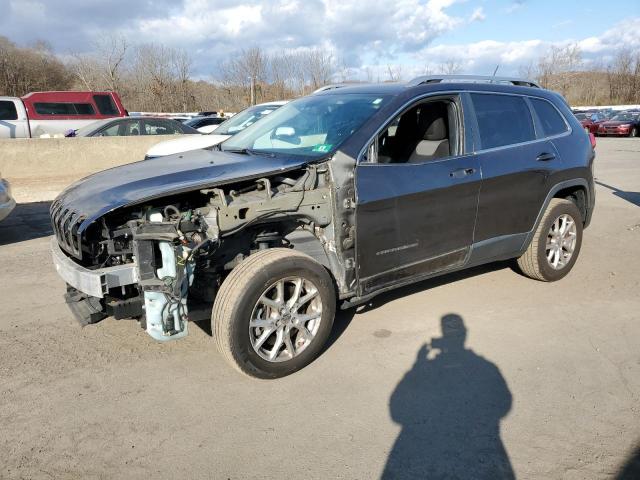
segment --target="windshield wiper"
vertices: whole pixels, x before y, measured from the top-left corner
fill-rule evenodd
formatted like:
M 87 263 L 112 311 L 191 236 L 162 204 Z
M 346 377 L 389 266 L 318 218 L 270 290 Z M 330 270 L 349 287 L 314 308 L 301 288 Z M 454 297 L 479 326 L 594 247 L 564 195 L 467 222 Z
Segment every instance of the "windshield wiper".
M 248 155 L 265 156 L 272 158 L 275 158 L 275 154 L 274 153 L 257 150 L 255 150 L 247 148 L 242 148 L 244 149 L 226 149 L 221 151 L 232 153 Z
M 231 153 L 242 154 L 247 155 L 249 154 L 249 150 L 245 148 L 241 149 L 221 149 L 221 151 Z
M 276 156 L 275 153 L 258 150 L 249 149 L 245 149 L 249 154 L 253 155 L 266 156 L 270 158 L 274 158 Z

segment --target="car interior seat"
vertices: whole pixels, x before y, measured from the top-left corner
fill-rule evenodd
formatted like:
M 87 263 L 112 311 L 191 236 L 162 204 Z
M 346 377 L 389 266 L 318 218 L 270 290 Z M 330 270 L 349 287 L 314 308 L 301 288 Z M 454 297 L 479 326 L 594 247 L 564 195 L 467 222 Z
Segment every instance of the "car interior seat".
M 420 163 L 431 160 L 445 157 L 450 155 L 450 150 L 446 124 L 444 117 L 438 117 L 430 123 L 424 135 L 423 140 L 419 141 L 409 159 L 409 163 Z

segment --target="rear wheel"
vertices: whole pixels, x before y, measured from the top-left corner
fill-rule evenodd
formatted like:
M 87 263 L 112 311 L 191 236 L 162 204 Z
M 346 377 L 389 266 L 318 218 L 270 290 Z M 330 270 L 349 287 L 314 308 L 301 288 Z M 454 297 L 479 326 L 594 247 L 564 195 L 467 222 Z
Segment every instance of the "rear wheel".
M 216 298 L 212 314 L 212 329 L 218 348 L 229 363 L 244 374 L 260 378 L 278 378 L 292 373 L 304 367 L 316 358 L 321 351 L 329 336 L 335 315 L 335 290 L 330 276 L 324 267 L 306 255 L 287 249 L 269 249 L 250 256 L 234 269 L 223 283 Z
M 553 198 L 549 204 L 527 250 L 517 261 L 520 269 L 523 273 L 531 278 L 543 281 L 555 281 L 561 279 L 569 273 L 576 261 L 581 247 L 583 229 L 581 215 L 576 205 L 569 200 Z
M 639 133 L 638 127 L 634 127 L 630 132 L 629 136 L 632 137 L 638 137 Z

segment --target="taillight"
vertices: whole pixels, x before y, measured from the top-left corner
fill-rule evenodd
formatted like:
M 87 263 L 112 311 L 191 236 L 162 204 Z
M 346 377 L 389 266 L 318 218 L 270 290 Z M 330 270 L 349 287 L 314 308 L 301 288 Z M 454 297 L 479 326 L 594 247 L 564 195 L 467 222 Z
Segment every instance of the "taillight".
M 593 149 L 597 148 L 596 147 L 596 138 L 594 134 L 593 133 L 589 133 L 590 142 Z

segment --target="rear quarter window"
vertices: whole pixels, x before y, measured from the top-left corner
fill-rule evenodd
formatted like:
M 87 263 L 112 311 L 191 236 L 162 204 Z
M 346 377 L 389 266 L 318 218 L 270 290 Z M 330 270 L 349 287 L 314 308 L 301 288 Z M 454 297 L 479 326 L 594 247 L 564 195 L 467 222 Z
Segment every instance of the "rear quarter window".
M 552 136 L 564 133 L 568 130 L 567 125 L 562 116 L 552 104 L 545 100 L 530 98 L 531 103 L 542 125 L 542 127 L 546 136 Z
M 536 139 L 533 122 L 529 108 L 523 98 L 519 96 L 491 94 L 480 94 L 472 93 L 471 96 L 475 111 L 478 124 L 482 149 L 489 149 L 522 143 Z
M 182 131 L 177 123 L 172 121 L 166 120 L 158 120 L 153 119 L 149 120 L 145 120 L 145 135 L 169 135 L 182 133 Z

